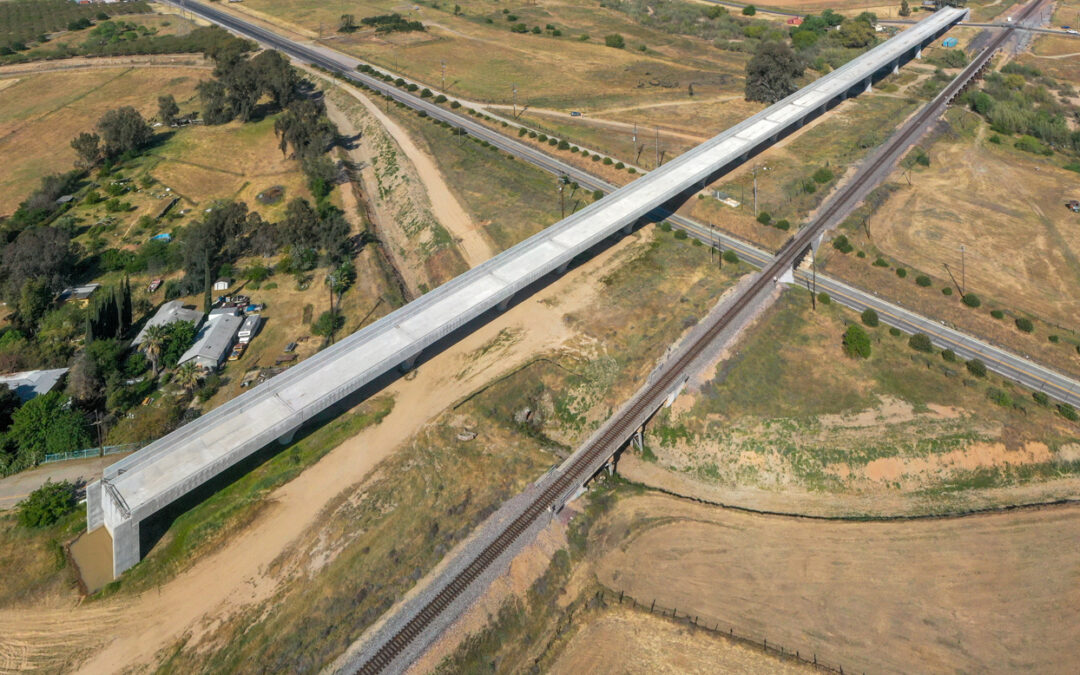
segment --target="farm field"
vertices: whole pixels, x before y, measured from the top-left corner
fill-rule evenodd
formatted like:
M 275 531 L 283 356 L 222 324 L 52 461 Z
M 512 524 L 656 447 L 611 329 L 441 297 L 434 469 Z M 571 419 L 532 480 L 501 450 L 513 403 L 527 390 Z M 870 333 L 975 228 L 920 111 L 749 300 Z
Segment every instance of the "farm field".
M 209 68 L 178 67 L 174 68 L 124 68 L 46 73 L 13 76 L 15 82 L 4 87 L 0 103 L 0 154 L 7 158 L 0 170 L 0 214 L 10 214 L 46 174 L 71 170 L 76 154 L 67 142 L 79 133 L 91 130 L 102 114 L 111 109 L 131 104 L 147 118 L 156 113 L 156 95 L 170 93 L 187 109 L 191 108 L 196 84 L 210 73 Z M 1 73 L 0 82 L 9 81 Z
M 1080 513 L 1072 506 L 940 520 L 881 523 L 818 521 L 741 513 L 648 493 L 622 497 L 589 535 L 599 581 L 646 604 L 651 602 L 699 616 L 702 623 L 717 623 L 844 667 L 845 672 L 909 673 L 913 662 L 926 671 L 1038 672 L 1065 673 L 1073 669 L 1073 646 L 1080 637 L 1075 576 L 1080 568 L 1077 548 L 1059 545 L 1080 529 Z
M 641 26 L 621 12 L 558 0 L 547 0 L 539 4 L 506 8 L 478 0 L 460 4 L 462 14 L 456 17 L 449 6 L 437 9 L 423 4 L 402 11 L 409 20 L 421 20 L 428 28 L 427 32 L 374 34 L 367 30 L 345 35 L 336 32 L 340 13 L 337 8 L 306 0 L 256 0 L 230 9 L 282 22 L 309 35 L 321 35 L 329 45 L 436 87 L 442 83 L 442 62 L 446 62 L 446 90 L 450 93 L 484 102 L 511 103 L 513 85 L 517 83 L 519 104 L 565 109 L 592 108 L 605 104 L 680 99 L 687 97 L 687 86 L 692 83 L 696 95 L 709 97 L 741 90 L 746 55 L 711 48 L 705 41 Z M 530 26 L 552 24 L 562 36 L 511 33 L 508 15 Z M 393 3 L 369 2 L 351 6 L 356 18 L 403 10 Z M 626 38 L 626 50 L 604 47 L 604 35 L 620 33 Z

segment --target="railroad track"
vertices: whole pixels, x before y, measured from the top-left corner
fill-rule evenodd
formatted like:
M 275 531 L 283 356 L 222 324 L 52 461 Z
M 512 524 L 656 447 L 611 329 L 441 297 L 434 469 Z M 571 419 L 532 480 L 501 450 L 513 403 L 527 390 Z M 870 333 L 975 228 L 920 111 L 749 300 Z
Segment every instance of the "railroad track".
M 718 317 L 696 342 L 666 365 L 655 380 L 640 391 L 631 402 L 576 457 L 510 524 L 359 668 L 360 675 L 376 675 L 386 668 L 490 566 L 545 512 L 559 506 L 567 494 L 590 478 L 635 430 L 640 418 L 658 407 L 663 399 L 679 382 L 688 368 L 724 330 L 806 252 L 815 237 L 855 200 L 861 199 L 862 190 L 874 177 L 876 169 L 894 160 L 896 154 L 906 149 L 908 142 L 921 128 L 939 115 L 943 105 L 951 101 L 986 64 L 1013 31 L 1008 27 L 990 43 L 982 53 L 876 155 L 867 169 L 862 171 L 831 200 L 810 225 L 793 237 L 724 313 Z M 1039 4 L 1037 0 L 1020 14 L 1018 22 L 1030 15 Z

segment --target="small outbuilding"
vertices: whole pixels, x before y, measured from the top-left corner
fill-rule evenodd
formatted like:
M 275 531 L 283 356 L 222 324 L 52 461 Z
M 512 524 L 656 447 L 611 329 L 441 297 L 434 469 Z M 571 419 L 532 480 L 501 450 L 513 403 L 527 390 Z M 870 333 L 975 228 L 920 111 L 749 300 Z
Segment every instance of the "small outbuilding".
M 85 285 L 70 287 L 63 290 L 60 294 L 58 299 L 62 303 L 70 300 L 78 303 L 83 306 L 87 305 L 92 295 L 100 288 L 101 284 L 95 283 Z
M 214 282 L 213 287 L 213 291 L 227 291 L 231 287 L 232 283 L 232 279 L 222 278 Z

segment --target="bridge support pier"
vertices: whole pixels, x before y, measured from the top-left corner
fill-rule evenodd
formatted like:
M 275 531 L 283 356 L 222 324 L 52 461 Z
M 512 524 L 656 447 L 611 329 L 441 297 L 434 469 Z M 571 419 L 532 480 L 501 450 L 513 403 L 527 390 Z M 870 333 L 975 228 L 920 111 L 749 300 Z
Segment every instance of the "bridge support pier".
M 899 61 L 895 61 L 892 66 L 891 71 L 893 75 L 894 75 L 898 74 L 899 68 Z
M 642 426 L 636 430 L 631 438 L 631 444 L 636 447 L 639 451 L 643 450 L 643 439 L 644 427 Z
M 498 311 L 505 311 L 508 307 L 512 299 L 512 297 L 505 299 L 501 301 L 495 306 Z
M 556 271 L 557 274 L 564 274 L 567 270 L 571 261 L 567 261 L 559 266 Z
M 399 367 L 402 373 L 412 370 L 415 365 L 418 355 L 414 355 L 403 361 Z
M 624 235 L 628 235 L 632 233 L 634 225 L 635 224 L 631 223 L 626 225 L 622 228 L 622 232 Z
M 916 59 L 922 59 L 922 50 L 921 46 L 916 49 L 915 56 Z
M 123 572 L 132 567 L 140 561 L 140 542 L 139 523 L 131 518 L 114 525 L 110 533 L 112 540 L 113 566 L 113 579 L 118 578 Z
M 87 517 L 87 532 L 93 531 L 104 524 L 104 511 L 102 502 L 103 494 L 103 487 L 99 479 L 86 485 Z
M 872 80 L 869 78 L 866 79 L 864 93 L 870 93 L 872 89 Z
M 296 433 L 296 428 L 278 437 L 277 441 L 280 446 L 286 446 L 292 443 Z

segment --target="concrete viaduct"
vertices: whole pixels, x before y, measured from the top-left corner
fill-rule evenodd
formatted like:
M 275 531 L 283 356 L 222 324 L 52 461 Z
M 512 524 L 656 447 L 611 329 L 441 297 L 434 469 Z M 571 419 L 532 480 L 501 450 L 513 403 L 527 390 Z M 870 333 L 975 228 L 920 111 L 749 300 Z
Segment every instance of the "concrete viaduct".
M 627 231 L 656 208 L 693 193 L 843 99 L 867 90 L 875 79 L 895 71 L 903 62 L 921 55 L 921 49 L 964 18 L 967 10 L 947 7 L 795 93 L 618 190 L 483 263 L 284 372 L 105 469 L 102 479 L 87 486 L 87 530 L 106 527 L 112 539 L 114 577 L 136 564 L 142 558 L 140 528 L 145 521 L 274 441 L 287 443 L 305 422 L 397 367 L 410 368 L 422 351 L 490 310 L 505 308 L 514 295 L 551 273 L 564 271 L 572 260 L 621 230 Z

